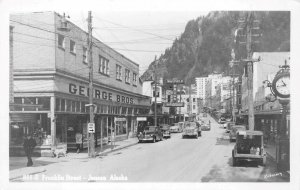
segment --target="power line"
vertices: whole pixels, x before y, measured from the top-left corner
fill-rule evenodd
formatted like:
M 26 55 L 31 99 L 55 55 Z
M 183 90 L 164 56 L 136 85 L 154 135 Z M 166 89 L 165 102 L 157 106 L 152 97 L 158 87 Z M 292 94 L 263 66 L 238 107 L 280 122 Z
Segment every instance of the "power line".
M 119 24 L 103 19 L 102 19 L 95 17 L 96 19 L 104 21 L 115 25 L 130 29 L 136 31 L 138 31 L 145 34 L 151 35 L 164 39 L 172 41 L 175 41 L 172 39 L 170 39 L 163 36 L 148 32 L 138 29 L 133 28 Z

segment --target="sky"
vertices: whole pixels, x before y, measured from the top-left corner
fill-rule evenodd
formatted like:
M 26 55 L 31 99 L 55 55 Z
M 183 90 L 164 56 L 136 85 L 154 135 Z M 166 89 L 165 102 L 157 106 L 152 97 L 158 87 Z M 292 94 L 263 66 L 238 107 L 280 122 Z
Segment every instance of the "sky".
M 104 12 L 100 11 L 92 11 L 92 16 L 93 36 L 106 44 L 133 61 L 140 65 L 140 75 L 142 75 L 149 65 L 154 59 L 156 54 L 158 56 L 164 53 L 165 49 L 172 46 L 174 39 L 182 34 L 188 21 L 195 19 L 200 16 L 208 14 L 208 12 L 202 11 L 122 11 L 124 12 L 116 11 L 108 11 Z M 72 12 L 66 11 L 65 14 L 70 17 L 70 21 L 74 23 L 87 32 L 87 21 L 88 11 L 78 11 Z M 63 12 L 58 12 L 59 14 L 63 14 Z

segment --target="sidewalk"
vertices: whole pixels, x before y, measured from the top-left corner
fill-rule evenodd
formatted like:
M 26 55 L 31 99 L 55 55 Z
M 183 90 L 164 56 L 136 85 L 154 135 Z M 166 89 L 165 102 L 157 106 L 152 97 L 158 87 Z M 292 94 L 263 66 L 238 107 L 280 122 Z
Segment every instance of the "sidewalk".
M 27 162 L 27 158 L 25 157 L 10 157 L 9 160 L 9 179 L 12 180 L 19 178 L 21 178 L 25 175 L 31 175 L 44 172 L 47 170 L 47 165 L 54 164 L 60 162 L 69 162 L 80 159 L 88 159 L 88 151 L 87 149 L 77 154 L 78 153 L 72 152 L 71 152 L 65 157 L 58 157 L 60 158 L 52 157 L 32 157 L 34 165 L 31 167 L 26 167 Z M 112 152 L 132 146 L 138 143 L 138 139 L 135 137 L 133 138 L 129 138 L 125 140 L 115 142 L 115 146 L 113 148 L 111 144 L 105 145 L 103 146 L 101 152 L 101 147 L 96 147 L 95 152 L 96 152 L 96 156 L 106 155 Z

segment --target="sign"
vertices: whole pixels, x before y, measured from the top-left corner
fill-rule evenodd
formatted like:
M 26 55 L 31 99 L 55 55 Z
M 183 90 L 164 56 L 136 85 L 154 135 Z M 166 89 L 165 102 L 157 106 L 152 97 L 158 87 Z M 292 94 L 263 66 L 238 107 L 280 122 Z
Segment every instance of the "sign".
M 145 117 L 137 117 L 137 121 L 147 121 L 147 118 Z
M 114 118 L 114 120 L 115 122 L 120 121 L 127 121 L 126 118 Z
M 172 102 L 174 103 L 170 102 L 166 102 L 165 104 L 164 102 L 164 106 L 167 107 L 184 107 L 184 102 Z
M 95 133 L 95 123 L 88 123 L 88 133 Z
M 170 79 L 172 80 L 168 79 L 167 78 L 166 83 L 173 84 L 184 84 L 184 81 L 181 79 Z

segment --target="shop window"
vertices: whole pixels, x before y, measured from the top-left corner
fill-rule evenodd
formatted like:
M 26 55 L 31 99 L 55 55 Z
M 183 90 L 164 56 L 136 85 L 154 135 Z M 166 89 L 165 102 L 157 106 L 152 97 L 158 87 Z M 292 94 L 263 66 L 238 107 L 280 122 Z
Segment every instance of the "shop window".
M 61 110 L 59 111 L 65 111 L 65 106 L 66 102 L 65 99 L 61 99 Z
M 67 107 L 66 111 L 70 112 L 71 110 L 71 100 L 66 100 Z
M 37 104 L 37 98 L 33 97 L 25 97 L 24 99 L 24 103 L 26 106 L 24 107 L 24 111 L 37 111 L 37 107 L 33 106 Z
M 39 111 L 46 110 L 50 110 L 50 97 L 43 97 L 36 99 L 38 100 L 38 104 L 43 106 L 41 107 L 43 108 L 38 108 Z
M 76 112 L 75 111 L 76 104 L 75 101 L 72 101 L 72 112 Z
M 85 102 L 81 102 L 81 113 L 85 113 Z
M 14 103 L 17 104 L 21 105 L 22 103 L 22 98 L 20 97 L 15 97 L 14 99 Z M 22 111 L 22 106 L 14 106 L 14 111 Z
M 55 103 L 55 111 L 60 111 L 61 110 L 60 105 L 60 99 L 58 98 L 56 98 Z
M 80 108 L 80 101 L 76 101 L 76 112 L 80 112 L 81 111 Z

